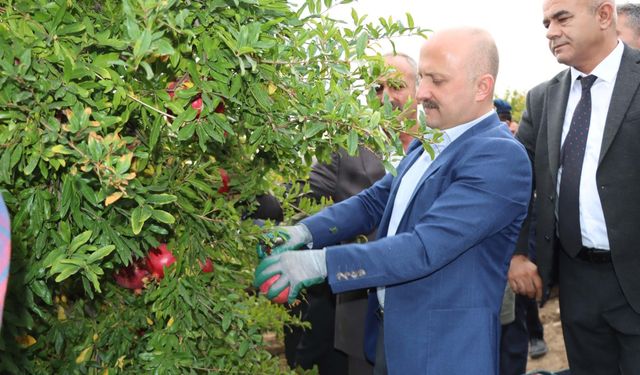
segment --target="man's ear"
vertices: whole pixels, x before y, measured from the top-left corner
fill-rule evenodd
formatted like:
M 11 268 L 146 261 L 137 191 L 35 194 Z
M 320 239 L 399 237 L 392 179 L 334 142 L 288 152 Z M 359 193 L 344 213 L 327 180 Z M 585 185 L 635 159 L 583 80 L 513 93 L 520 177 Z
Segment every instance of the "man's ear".
M 487 100 L 487 98 L 492 101 L 493 97 L 493 92 L 495 81 L 494 77 L 490 74 L 484 74 L 478 78 L 476 86 L 476 101 L 481 102 Z
M 612 25 L 614 17 L 616 10 L 614 6 L 611 2 L 604 2 L 596 9 L 596 15 L 601 28 L 603 29 L 608 29 Z

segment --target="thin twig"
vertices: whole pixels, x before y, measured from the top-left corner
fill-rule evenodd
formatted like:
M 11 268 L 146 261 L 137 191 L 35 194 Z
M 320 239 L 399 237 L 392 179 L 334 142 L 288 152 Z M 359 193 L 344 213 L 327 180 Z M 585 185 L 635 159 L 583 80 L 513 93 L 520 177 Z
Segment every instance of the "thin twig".
M 152 106 L 144 102 L 129 94 L 127 94 L 127 98 L 128 97 L 135 101 L 152 110 L 163 115 L 172 119 L 175 119 L 176 117 Z

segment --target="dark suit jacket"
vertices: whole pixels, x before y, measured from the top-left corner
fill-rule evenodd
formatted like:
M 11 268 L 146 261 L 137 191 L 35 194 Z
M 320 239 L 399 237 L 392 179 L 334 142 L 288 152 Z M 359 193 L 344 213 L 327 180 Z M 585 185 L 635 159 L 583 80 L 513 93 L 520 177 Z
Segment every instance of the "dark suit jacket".
M 357 194 L 384 176 L 385 170 L 378 156 L 364 147 L 360 147 L 357 156 L 351 156 L 344 150 L 334 153 L 330 164 L 316 164 L 313 168 L 309 180 L 312 195 L 318 199 L 322 197 L 330 197 L 337 203 Z M 351 356 L 364 359 L 363 339 L 364 335 L 364 322 L 367 306 L 367 293 L 365 289 L 337 294 L 336 299 L 335 326 L 335 347 Z M 370 240 L 374 239 L 375 234 L 371 233 Z
M 314 247 L 321 248 L 379 227 L 379 239 L 362 244 L 348 244 L 329 247 L 326 252 L 328 280 L 334 292 L 385 285 L 384 342 L 389 374 L 496 374 L 498 370 L 499 314 L 508 267 L 522 221 L 526 215 L 531 185 L 531 172 L 525 151 L 494 114 L 469 129 L 441 152 L 421 177 L 399 224 L 396 236 L 386 237 L 393 206 L 401 179 L 423 152 L 417 143 L 398 167 L 397 177 L 388 174 L 370 188 L 303 221 L 313 235 Z
M 624 294 L 635 311 L 640 312 L 640 216 L 640 51 L 625 46 L 606 121 L 596 177 L 600 200 L 603 208 L 614 267 Z M 560 245 L 556 235 L 556 217 L 554 212 L 557 198 L 556 191 L 562 129 L 571 82 L 570 70 L 566 69 L 550 80 L 530 90 L 527 96 L 526 107 L 517 135 L 526 148 L 534 167 L 535 188 L 537 192 L 536 207 L 537 219 L 536 238 L 537 260 L 540 274 L 547 287 L 554 282 L 555 253 Z M 525 226 L 518 243 L 518 250 L 527 249 L 528 233 Z

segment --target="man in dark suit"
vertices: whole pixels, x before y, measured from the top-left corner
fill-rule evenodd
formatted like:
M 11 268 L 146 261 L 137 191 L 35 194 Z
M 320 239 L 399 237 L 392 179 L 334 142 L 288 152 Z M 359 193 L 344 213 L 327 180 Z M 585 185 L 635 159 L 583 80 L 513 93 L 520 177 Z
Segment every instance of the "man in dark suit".
M 512 269 L 517 262 L 519 270 L 510 270 L 509 281 L 515 292 L 540 297 L 554 279 L 556 269 L 559 283 L 561 317 L 571 375 L 640 374 L 640 210 L 640 147 L 640 51 L 628 48 L 616 36 L 616 7 L 612 0 L 545 0 L 543 4 L 543 19 L 551 51 L 559 62 L 571 66 L 552 79 L 530 90 L 527 96 L 526 107 L 517 136 L 527 149 L 534 166 L 537 197 L 535 203 L 537 218 L 536 228 L 537 262 L 542 280 L 538 276 L 535 265 L 523 255 L 516 255 L 512 261 Z M 527 249 L 527 230 L 523 230 L 517 249 Z
M 416 99 L 423 106 L 428 125 L 443 131 L 442 142 L 436 145 L 434 155 L 427 153 L 419 142 L 414 142 L 397 169 L 397 176 L 388 174 L 363 192 L 302 221 L 292 243 L 312 243 L 314 250 L 280 252 L 264 259 L 257 268 L 254 285 L 262 286 L 268 298 L 274 299 L 282 293 L 292 302 L 301 289 L 322 282 L 326 277 L 334 293 L 377 286 L 382 331 L 375 373 L 404 374 L 498 374 L 499 313 L 509 264 L 522 221 L 526 215 L 531 185 L 531 171 L 524 149 L 500 122 L 493 108 L 493 91 L 498 68 L 498 52 L 492 37 L 484 30 L 465 28 L 440 31 L 427 40 L 421 50 L 419 68 L 420 81 Z M 360 244 L 331 245 L 378 227 L 378 240 Z

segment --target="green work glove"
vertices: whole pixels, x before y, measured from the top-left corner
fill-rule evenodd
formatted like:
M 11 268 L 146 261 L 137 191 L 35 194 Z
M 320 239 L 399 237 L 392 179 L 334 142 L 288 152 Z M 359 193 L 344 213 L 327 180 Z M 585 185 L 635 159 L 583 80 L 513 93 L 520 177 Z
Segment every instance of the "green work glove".
M 294 226 L 279 226 L 275 227 L 269 232 L 264 235 L 264 239 L 260 241 L 256 248 L 257 256 L 261 259 L 273 254 L 277 254 L 285 251 L 298 250 L 312 241 L 312 235 L 304 224 L 297 224 Z
M 293 251 L 287 251 L 272 255 L 262 260 L 256 269 L 255 273 L 254 286 L 260 288 L 261 293 L 265 294 L 267 298 L 275 302 L 282 303 L 286 302 L 293 303 L 298 295 L 301 289 L 320 283 L 327 277 L 327 271 L 325 257 L 325 249 L 319 250 Z

